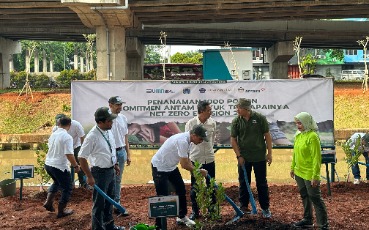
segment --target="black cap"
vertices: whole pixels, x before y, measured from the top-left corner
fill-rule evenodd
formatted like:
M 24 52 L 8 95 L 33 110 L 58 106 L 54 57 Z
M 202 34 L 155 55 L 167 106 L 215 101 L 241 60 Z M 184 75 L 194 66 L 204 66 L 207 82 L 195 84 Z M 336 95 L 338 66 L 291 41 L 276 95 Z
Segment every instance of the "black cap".
M 191 133 L 192 133 L 200 137 L 205 141 L 207 142 L 209 141 L 207 135 L 207 131 L 203 126 L 199 125 L 196 125 L 192 128 Z
M 124 103 L 121 97 L 119 96 L 115 96 L 111 97 L 108 101 L 109 103 L 114 104 L 124 104 Z
M 95 119 L 102 120 L 112 120 L 116 118 L 118 116 L 114 114 L 112 114 L 109 110 L 109 108 L 105 107 L 101 107 L 97 109 L 94 115 L 95 117 Z

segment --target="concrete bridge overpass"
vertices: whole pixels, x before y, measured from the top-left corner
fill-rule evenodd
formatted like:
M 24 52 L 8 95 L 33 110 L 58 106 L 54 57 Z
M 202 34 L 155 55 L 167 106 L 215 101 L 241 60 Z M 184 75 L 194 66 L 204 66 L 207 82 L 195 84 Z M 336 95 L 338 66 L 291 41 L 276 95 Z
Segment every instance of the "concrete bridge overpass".
M 293 55 L 291 42 L 297 36 L 303 36 L 302 47 L 323 48 L 343 48 L 362 49 L 356 41 L 369 35 L 369 21 L 329 21 L 320 19 L 368 18 L 369 12 L 369 0 L 348 1 L 344 0 L 281 0 L 277 1 L 269 0 L 138 0 L 0 0 L 0 51 L 2 55 L 2 68 L 0 72 L 7 74 L 6 68 L 7 56 L 19 48 L 13 41 L 25 39 L 34 40 L 79 41 L 85 41 L 82 34 L 97 33 L 97 39 L 98 68 L 97 74 L 99 79 L 139 79 L 144 53 L 143 44 L 160 44 L 159 37 L 160 30 L 167 32 L 167 45 L 181 44 L 194 45 L 216 45 L 223 46 L 224 42 L 228 42 L 233 46 L 241 46 L 264 47 L 268 49 L 272 70 L 281 69 L 272 75 L 281 78 L 287 77 L 286 68 L 286 63 L 291 55 Z

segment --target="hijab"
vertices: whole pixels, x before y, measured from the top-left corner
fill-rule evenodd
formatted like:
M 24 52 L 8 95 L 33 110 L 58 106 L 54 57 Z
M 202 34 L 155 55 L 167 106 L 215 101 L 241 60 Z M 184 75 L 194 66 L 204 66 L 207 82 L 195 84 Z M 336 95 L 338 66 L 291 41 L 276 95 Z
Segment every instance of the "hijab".
M 305 112 L 300 112 L 302 113 L 297 114 L 294 118 L 302 123 L 303 127 L 304 127 L 304 131 L 301 132 L 315 131 L 318 131 L 318 127 L 315 121 L 309 113 Z M 301 131 L 297 131 L 298 134 Z

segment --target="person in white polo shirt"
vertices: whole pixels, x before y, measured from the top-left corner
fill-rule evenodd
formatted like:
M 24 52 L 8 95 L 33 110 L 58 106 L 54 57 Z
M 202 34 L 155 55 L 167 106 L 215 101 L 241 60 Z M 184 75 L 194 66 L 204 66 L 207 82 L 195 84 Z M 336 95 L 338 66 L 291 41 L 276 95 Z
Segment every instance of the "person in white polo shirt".
M 78 164 L 79 164 L 78 157 L 78 153 L 83 142 L 85 134 L 83 127 L 80 122 L 77 121 L 72 119 L 71 121 L 71 125 L 67 133 L 71 135 L 73 139 L 73 143 L 74 155 L 76 159 Z M 79 185 L 80 187 L 89 189 L 86 183 L 83 171 L 81 170 L 76 174 L 78 175 Z M 56 122 L 56 124 L 53 128 L 53 132 L 57 129 L 60 123 L 60 121 L 59 123 L 60 118 L 67 116 L 64 114 L 57 114 L 55 118 Z M 72 175 L 72 180 L 74 177 L 74 175 Z
M 198 111 L 198 116 L 194 117 L 187 122 L 185 127 L 185 131 L 189 131 L 196 125 L 200 125 L 204 127 L 207 132 L 207 136 L 209 141 L 204 141 L 197 145 L 191 145 L 190 155 L 189 157 L 193 164 L 197 161 L 202 165 L 201 167 L 207 170 L 210 177 L 215 179 L 215 163 L 214 148 L 213 150 L 216 128 L 216 123 L 211 117 L 212 112 L 210 102 L 203 100 L 198 103 L 197 107 Z M 193 221 L 199 217 L 199 209 L 198 205 L 196 201 L 196 192 L 194 186 L 196 181 L 194 176 L 191 173 L 191 190 L 190 194 L 192 205 L 192 212 L 189 218 Z M 215 195 L 213 194 L 212 199 L 213 205 L 216 202 Z M 208 186 L 210 183 L 210 178 L 205 179 Z
M 128 126 L 127 119 L 122 113 L 121 115 L 123 101 L 120 96 L 113 96 L 108 100 L 111 113 L 118 117 L 113 121 L 113 125 L 111 130 L 116 144 L 117 163 L 118 163 L 120 169 L 120 173 L 116 176 L 115 181 L 115 196 L 114 200 L 118 203 L 120 203 L 121 197 L 121 188 L 122 176 L 124 169 L 125 164 L 130 165 L 131 161 L 129 148 L 128 137 Z M 114 212 L 123 216 L 129 215 L 127 209 L 125 213 L 121 213 L 118 209 L 114 208 Z
M 189 158 L 190 147 L 192 143 L 196 145 L 201 143 L 204 141 L 208 141 L 206 131 L 202 126 L 196 125 L 190 131 L 173 135 L 165 141 L 153 157 L 151 161 L 152 167 L 152 174 L 155 186 L 156 192 L 158 196 L 164 196 L 169 195 L 168 187 L 170 182 L 172 184 L 179 199 L 179 216 L 177 219 L 177 224 L 184 224 L 188 226 L 194 226 L 195 222 L 191 220 L 187 217 L 187 209 L 185 185 L 177 165 L 180 164 L 182 168 L 191 172 L 195 169 Z M 161 218 L 156 218 L 156 224 L 158 230 L 162 228 Z M 200 169 L 201 174 L 206 177 L 207 173 L 206 169 Z
M 109 112 L 109 108 L 105 107 L 102 107 L 97 109 L 94 115 L 97 124 L 90 131 L 87 135 L 82 145 L 79 155 L 79 160 L 81 167 L 87 178 L 87 183 L 91 186 L 97 185 L 104 193 L 112 199 L 114 199 L 115 195 L 114 191 L 115 187 L 115 175 L 119 174 L 119 168 L 116 157 L 116 147 L 114 138 L 112 132 L 109 130 L 112 128 L 113 120 L 118 116 Z M 94 189 L 93 194 L 92 223 L 92 230 L 122 230 L 126 228 L 115 225 L 112 213 L 112 204 Z M 87 161 L 88 160 L 91 166 L 91 170 Z
M 55 211 L 53 204 L 54 198 L 59 189 L 63 192 L 59 201 L 57 217 L 60 218 L 72 214 L 73 210 L 69 209 L 65 209 L 70 198 L 72 191 L 72 186 L 70 169 L 69 162 L 77 173 L 80 169 L 73 154 L 73 141 L 71 136 L 67 132 L 71 125 L 71 119 L 65 116 L 61 118 L 60 117 L 59 126 L 56 131 L 52 133 L 48 141 L 48 152 L 46 156 L 45 163 L 45 170 L 50 176 L 53 180 L 53 184 L 49 188 L 47 197 L 46 201 L 43 206 L 47 210 L 52 212 Z

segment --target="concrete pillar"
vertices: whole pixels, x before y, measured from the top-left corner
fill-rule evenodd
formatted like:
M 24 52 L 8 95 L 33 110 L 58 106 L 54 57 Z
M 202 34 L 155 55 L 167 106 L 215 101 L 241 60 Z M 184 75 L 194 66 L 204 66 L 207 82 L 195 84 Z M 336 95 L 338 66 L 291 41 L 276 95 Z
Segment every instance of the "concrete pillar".
M 43 60 L 42 61 L 43 65 L 42 72 L 45 73 L 47 72 L 47 63 L 46 56 L 46 52 L 44 49 L 42 53 L 43 57 Z
M 80 73 L 84 73 L 84 59 L 81 55 L 80 60 Z
M 85 54 L 85 65 L 86 69 L 85 67 L 87 73 L 88 72 L 90 71 L 89 64 L 89 55 L 87 51 Z
M 73 66 L 74 70 L 78 70 L 78 53 L 77 48 L 75 48 L 74 53 L 74 68 Z
M 145 47 L 138 39 L 138 38 L 131 37 L 127 37 L 126 40 L 126 46 L 127 66 L 127 70 L 126 72 L 127 76 L 126 80 L 142 80 L 143 74 L 143 66 L 145 54 Z
M 50 53 L 50 73 L 53 73 L 54 72 L 54 68 L 53 67 L 54 65 L 53 60 L 54 62 L 54 57 L 53 53 Z
M 293 46 L 293 42 L 291 41 L 289 42 L 279 42 L 277 43 L 267 50 L 267 60 L 269 63 L 270 80 L 271 79 L 288 79 L 288 62 L 294 55 Z
M 37 49 L 35 49 L 34 52 L 34 71 L 35 73 L 39 73 L 39 53 Z
M 14 64 L 13 55 L 11 54 L 9 54 L 9 71 L 10 73 L 14 71 Z
M 126 80 L 126 54 L 125 31 L 125 27 L 113 27 L 108 30 L 104 27 L 100 26 L 96 28 L 97 39 L 96 37 L 97 61 L 97 80 Z
M 26 61 L 26 72 L 28 72 L 29 74 L 30 70 L 30 51 L 28 48 L 26 51 L 25 63 Z
M 21 46 L 20 42 L 16 41 L 14 41 L 0 37 L 0 89 L 5 89 L 9 87 L 10 87 L 10 71 L 12 71 L 14 67 L 13 64 L 13 54 L 21 53 Z

